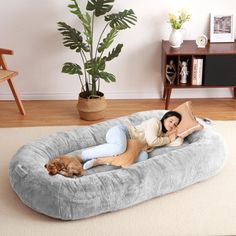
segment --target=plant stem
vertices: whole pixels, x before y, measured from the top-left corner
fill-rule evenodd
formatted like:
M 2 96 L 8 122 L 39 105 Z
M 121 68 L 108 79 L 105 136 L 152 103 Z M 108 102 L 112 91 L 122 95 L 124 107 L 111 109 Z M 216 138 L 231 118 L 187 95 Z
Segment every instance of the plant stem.
M 95 57 L 96 59 L 97 55 L 99 44 L 104 33 L 106 29 L 109 24 L 110 23 L 107 23 L 104 28 L 100 35 L 97 45 L 95 53 Z
M 100 89 L 100 78 L 98 81 L 98 86 L 97 90 L 99 93 Z
M 90 57 L 92 61 L 93 55 L 93 44 L 94 38 L 93 40 L 94 28 L 94 13 L 93 11 L 92 18 L 91 33 L 91 44 Z
M 92 94 L 90 95 L 96 95 L 96 79 L 92 77 Z
M 80 75 L 79 76 L 78 74 L 79 78 L 82 88 L 83 93 L 85 91 L 83 83 Z
M 86 92 L 89 92 L 88 81 L 87 75 L 87 71 L 86 70 L 84 65 L 84 71 L 85 80 Z M 83 63 L 83 66 L 84 64 L 85 66 L 85 61 L 87 61 L 85 53 L 82 51 L 80 53 Z
M 103 29 L 98 40 L 95 52 L 95 59 L 96 61 L 98 50 L 98 48 L 103 35 L 105 31 L 109 24 L 108 22 Z M 97 82 L 98 84 L 97 90 L 99 93 L 100 87 L 100 78 L 97 78 L 99 79 L 92 81 L 95 83 L 95 87 L 97 86 L 96 85 Z M 95 96 L 96 94 L 96 89 L 97 88 L 95 88 Z M 103 51 L 100 56 L 100 58 L 101 58 Z
M 90 83 L 91 82 L 90 79 L 90 74 L 87 74 L 87 71 L 85 70 L 85 66 L 84 67 L 84 71 L 86 75 L 86 78 L 88 78 L 88 81 L 86 82 Z M 85 65 L 85 61 L 87 62 L 86 54 L 85 54 L 83 50 L 82 53 L 84 58 L 83 63 L 83 65 Z

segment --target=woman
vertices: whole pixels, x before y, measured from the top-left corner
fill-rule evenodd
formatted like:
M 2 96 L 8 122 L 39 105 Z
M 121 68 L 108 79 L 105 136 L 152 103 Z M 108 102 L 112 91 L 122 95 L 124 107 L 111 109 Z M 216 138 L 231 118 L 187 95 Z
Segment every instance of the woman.
M 96 159 L 102 157 L 107 157 L 116 156 L 121 154 L 125 152 L 127 148 L 128 140 L 137 140 L 138 142 L 137 147 L 141 147 L 142 150 L 138 152 L 137 162 L 142 161 L 148 159 L 148 153 L 155 147 L 163 146 L 169 144 L 177 138 L 177 132 L 176 128 L 181 120 L 181 116 L 178 112 L 170 111 L 165 113 L 161 120 L 154 118 L 149 119 L 144 121 L 140 124 L 136 126 L 129 126 L 121 125 L 115 126 L 109 129 L 106 135 L 106 139 L 107 143 L 103 144 L 84 150 L 81 155 L 82 160 L 87 163 L 83 165 L 84 169 L 88 169 L 98 164 L 96 163 Z M 103 164 L 105 163 L 98 163 Z

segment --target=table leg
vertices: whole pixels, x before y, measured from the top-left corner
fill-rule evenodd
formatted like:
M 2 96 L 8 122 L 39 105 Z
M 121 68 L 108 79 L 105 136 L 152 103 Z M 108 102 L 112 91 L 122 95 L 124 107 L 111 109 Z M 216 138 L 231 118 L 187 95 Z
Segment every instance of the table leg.
M 165 109 L 166 111 L 168 108 L 170 99 L 172 90 L 172 88 L 165 89 L 168 90 L 166 92 L 166 96 Z
M 161 98 L 165 99 L 166 97 L 166 90 L 168 90 L 164 87 L 163 93 L 163 97 Z

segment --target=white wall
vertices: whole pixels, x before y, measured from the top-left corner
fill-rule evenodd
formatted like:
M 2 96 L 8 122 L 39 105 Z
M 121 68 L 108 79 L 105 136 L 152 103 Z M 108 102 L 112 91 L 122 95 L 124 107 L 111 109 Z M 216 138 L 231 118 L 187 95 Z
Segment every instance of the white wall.
M 61 67 L 65 61 L 77 61 L 78 55 L 67 48 L 63 47 L 61 36 L 57 30 L 57 21 L 64 21 L 75 26 L 77 21 L 75 16 L 69 12 L 67 6 L 70 0 L 42 0 L 38 1 L 28 0 L 2 0 L 0 3 L 0 47 L 14 49 L 15 56 L 7 56 L 7 61 L 10 68 L 17 70 L 20 74 L 14 81 L 18 91 L 22 99 L 76 99 L 80 90 L 79 82 L 76 77 L 61 73 Z M 123 31 L 119 34 L 116 42 L 120 42 L 124 43 L 123 51 L 120 56 L 109 64 L 109 71 L 116 75 L 117 82 L 112 84 L 102 83 L 102 90 L 106 95 L 107 98 L 157 98 L 161 97 L 162 85 L 160 72 L 161 46 L 161 39 L 168 39 L 171 30 L 170 26 L 167 22 L 167 12 L 184 8 L 192 14 L 191 20 L 185 26 L 185 30 L 184 39 L 195 39 L 198 35 L 203 33 L 209 36 L 209 13 L 215 11 L 229 11 L 236 13 L 236 0 L 212 0 L 208 1 L 204 0 L 193 1 L 185 0 L 148 0 L 144 1 L 130 0 L 116 0 L 113 11 L 117 11 L 132 8 L 138 17 L 138 23 L 132 29 Z M 230 89 L 199 89 L 195 90 L 173 90 L 173 97 L 229 97 L 232 95 Z M 0 90 L 0 99 L 10 99 L 12 96 L 6 83 L 1 83 Z

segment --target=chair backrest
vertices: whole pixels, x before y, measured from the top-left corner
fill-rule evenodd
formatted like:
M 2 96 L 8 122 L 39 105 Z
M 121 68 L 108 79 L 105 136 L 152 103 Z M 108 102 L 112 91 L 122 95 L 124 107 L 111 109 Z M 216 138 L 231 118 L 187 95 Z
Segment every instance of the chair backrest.
M 14 97 L 21 114 L 24 115 L 26 114 L 22 103 L 17 93 L 13 83 L 11 79 L 13 77 L 18 74 L 16 71 L 12 71 L 8 70 L 7 65 L 5 61 L 3 56 L 4 54 L 11 55 L 13 54 L 13 52 L 12 50 L 0 48 L 0 82 L 7 81 Z
M 5 54 L 9 55 L 13 55 L 13 51 L 12 50 L 0 48 L 0 67 L 5 70 L 7 70 L 7 65 L 4 59 L 3 55 Z

